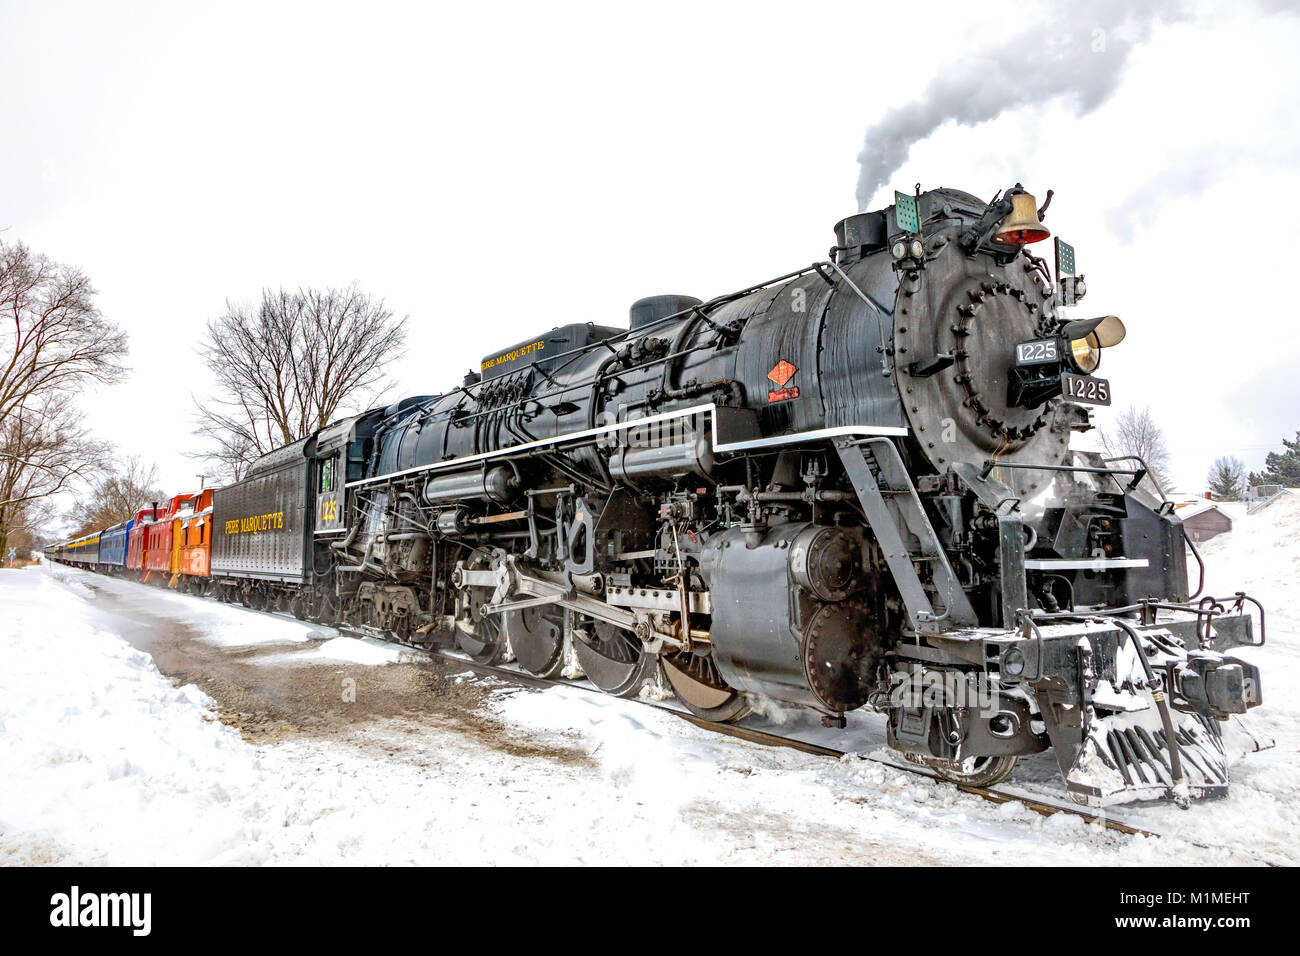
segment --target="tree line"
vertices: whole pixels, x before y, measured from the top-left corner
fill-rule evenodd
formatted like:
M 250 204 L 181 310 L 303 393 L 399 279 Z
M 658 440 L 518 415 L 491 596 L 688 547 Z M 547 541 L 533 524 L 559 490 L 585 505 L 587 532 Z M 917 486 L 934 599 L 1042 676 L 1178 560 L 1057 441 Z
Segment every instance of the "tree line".
M 80 268 L 57 262 L 20 242 L 0 242 L 0 504 L 0 560 L 11 546 L 21 555 L 42 546 L 41 531 L 56 523 L 60 502 L 73 501 L 65 517 L 74 535 L 101 529 L 132 517 L 139 508 L 164 499 L 155 464 L 122 454 L 89 433 L 77 402 L 90 387 L 116 384 L 129 373 L 127 335 L 100 312 L 92 282 Z M 240 479 L 261 455 L 311 434 L 345 412 L 363 409 L 392 385 L 383 370 L 404 346 L 407 317 L 397 318 L 384 301 L 353 286 L 334 288 L 264 289 L 258 304 L 226 304 L 224 310 L 207 324 L 196 348 L 213 377 L 210 393 L 194 397 L 194 432 L 202 444 L 197 450 L 217 483 Z
M 1269 484 L 1300 488 L 1300 430 L 1294 440 L 1282 439 L 1283 451 L 1267 453 L 1263 471 L 1247 473 L 1245 464 L 1237 457 L 1228 455 L 1217 457 L 1206 475 L 1206 489 L 1217 500 L 1240 500 L 1250 487 Z M 1148 408 L 1139 409 L 1131 406 L 1117 417 L 1113 425 L 1102 433 L 1103 445 L 1112 456 L 1140 456 L 1149 467 L 1149 472 L 1164 490 L 1170 490 L 1169 473 L 1170 456 L 1162 431 L 1154 420 Z
M 127 337 L 123 331 L 103 316 L 95 302 L 96 291 L 84 271 L 55 261 L 20 242 L 0 242 L 0 425 L 0 557 L 11 547 L 20 552 L 31 550 L 36 533 L 53 518 L 54 498 L 90 478 L 108 453 L 108 447 L 88 434 L 75 401 L 89 383 L 112 384 L 126 376 Z

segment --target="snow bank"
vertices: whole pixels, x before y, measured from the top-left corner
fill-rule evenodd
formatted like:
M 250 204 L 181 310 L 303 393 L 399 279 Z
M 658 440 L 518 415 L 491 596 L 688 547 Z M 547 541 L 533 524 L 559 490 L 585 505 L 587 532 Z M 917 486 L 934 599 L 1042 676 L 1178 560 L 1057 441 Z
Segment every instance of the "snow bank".
M 1249 715 L 1251 724 L 1278 738 L 1279 750 L 1300 751 L 1300 492 L 1286 494 L 1255 515 L 1247 515 L 1245 505 L 1236 502 L 1220 505 L 1233 518 L 1233 529 L 1199 547 L 1207 566 L 1205 592 L 1222 600 L 1242 589 L 1262 602 L 1266 610 L 1267 644 L 1265 648 L 1240 650 L 1231 652 L 1260 666 L 1264 704 Z M 1196 577 L 1195 562 L 1189 558 L 1193 589 Z
M 301 665 L 313 665 L 331 661 L 345 662 L 366 666 L 378 666 L 428 658 L 416 650 L 370 638 L 336 637 L 311 650 L 304 652 L 291 652 L 263 657 L 258 661 L 262 666 Z
M 1222 503 L 1218 506 L 1233 519 L 1233 529 L 1198 547 L 1207 565 L 1204 593 L 1225 600 L 1241 589 L 1262 602 L 1266 610 L 1267 644 L 1262 648 L 1241 648 L 1229 652 L 1261 667 L 1263 705 L 1226 728 L 1228 743 L 1238 745 L 1249 739 L 1238 726 L 1276 742 L 1276 747 L 1251 754 L 1231 764 L 1231 789 L 1226 799 L 1199 803 L 1187 814 L 1167 806 L 1132 808 L 1125 813 L 1164 832 L 1175 832 L 1190 840 L 1226 842 L 1246 848 L 1270 861 L 1294 865 L 1300 862 L 1300 765 L 1295 758 L 1300 749 L 1300 494 L 1290 492 L 1252 516 L 1243 503 Z M 1197 587 L 1196 562 L 1189 556 L 1191 588 Z
M 336 637 L 337 631 L 330 627 L 303 622 L 282 614 L 267 614 L 239 606 L 182 594 L 168 589 L 53 565 L 45 571 L 68 589 L 85 597 L 93 597 L 97 590 L 110 596 L 112 604 L 104 606 L 104 613 L 117 612 L 140 622 L 175 622 L 192 629 L 207 641 L 221 646 L 234 647 L 299 643 L 322 637 Z
M 575 689 L 557 688 L 540 693 L 502 692 L 493 709 L 515 727 L 565 734 L 599 764 L 584 786 L 581 806 L 557 808 L 561 823 L 601 837 L 622 833 L 635 863 L 666 858 L 700 862 L 955 864 L 983 863 L 1144 865 L 1191 861 L 1243 862 L 1229 850 L 1193 848 L 1182 842 L 1123 837 L 1067 814 L 1046 818 L 1019 804 L 995 805 L 943 784 L 852 755 L 834 761 L 789 750 L 770 748 L 704 732 L 670 714 L 632 702 L 588 695 Z M 628 802 L 651 809 L 629 816 Z M 640 840 L 653 840 L 643 851 Z M 642 836 L 646 822 L 654 829 Z
M 0 762 L 7 776 L 0 794 L 0 860 L 13 863 L 201 864 L 352 863 L 670 863 L 987 862 L 1015 850 L 1046 862 L 1153 859 L 1151 849 L 1078 824 L 999 808 L 863 760 L 834 761 L 718 737 L 646 706 L 565 689 L 539 694 L 502 691 L 489 715 L 471 725 L 414 717 L 361 725 L 347 740 L 302 738 L 255 748 L 213 718 L 208 700 L 193 687 L 176 688 L 113 631 L 121 622 L 100 610 L 85 583 L 35 570 L 0 574 Z
M 231 800 L 231 786 L 258 778 L 257 760 L 237 734 L 216 721 L 207 698 L 193 685 L 177 688 L 159 674 L 150 657 L 104 629 L 81 582 L 61 583 L 50 573 L 0 570 L 0 602 L 5 610 L 0 626 L 0 763 L 6 770 L 0 794 L 0 859 L 15 862 L 202 862 L 217 859 L 244 830 L 243 808 Z
M 413 652 L 400 646 L 369 638 L 362 639 L 339 637 L 328 641 L 314 651 L 314 655 L 320 658 L 344 661 L 365 665 L 380 665 L 415 659 L 417 655 Z
M 1300 640 L 1300 500 L 1299 496 L 1249 517 L 1229 504 L 1236 527 L 1205 545 L 1210 593 L 1251 590 L 1269 609 L 1269 646 L 1241 652 L 1262 666 L 1265 706 L 1250 715 L 1252 726 L 1277 738 L 1278 747 L 1235 764 L 1232 794 L 1183 812 L 1169 805 L 1124 809 L 1167 839 L 1128 838 L 1064 815 L 1044 818 L 1015 803 L 995 806 L 944 785 L 854 756 L 837 761 L 713 735 L 658 709 L 563 687 L 539 693 L 499 688 L 481 719 L 412 715 L 358 725 L 352 733 L 254 746 L 213 718 L 210 701 L 193 686 L 176 688 L 121 636 L 150 622 L 180 620 L 212 641 L 233 646 L 332 638 L 320 646 L 259 657 L 259 665 L 280 666 L 297 659 L 381 666 L 402 661 L 403 648 L 338 637 L 327 629 L 73 572 L 32 569 L 0 573 L 0 862 L 265 864 L 488 863 L 893 863 L 1188 864 L 1300 862 L 1300 768 Z

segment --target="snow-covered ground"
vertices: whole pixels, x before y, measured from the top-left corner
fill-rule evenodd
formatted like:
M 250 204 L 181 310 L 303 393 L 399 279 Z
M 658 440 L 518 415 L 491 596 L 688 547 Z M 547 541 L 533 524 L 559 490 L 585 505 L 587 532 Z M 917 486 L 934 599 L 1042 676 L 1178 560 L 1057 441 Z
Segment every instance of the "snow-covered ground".
M 180 620 L 222 653 L 258 652 L 258 667 L 336 666 L 343 675 L 409 665 L 410 653 L 308 625 L 62 568 L 0 572 L 0 862 L 141 864 L 420 863 L 988 863 L 1099 864 L 1300 862 L 1300 781 L 1296 691 L 1300 689 L 1300 495 L 1252 517 L 1234 508 L 1235 531 L 1206 544 L 1210 594 L 1248 587 L 1270 610 L 1268 648 L 1246 652 L 1263 667 L 1265 706 L 1252 713 L 1252 726 L 1276 737 L 1279 746 L 1236 765 L 1231 796 L 1184 811 L 1168 806 L 1141 809 L 1142 819 L 1165 838 L 1126 837 L 1063 814 L 1046 819 L 1017 804 L 996 805 L 856 756 L 838 761 L 712 735 L 657 709 L 568 689 L 526 692 L 465 674 L 455 679 L 483 684 L 486 698 L 480 714 L 372 718 L 344 736 L 300 734 L 253 744 L 218 719 L 213 701 L 192 684 L 177 688 L 131 640 L 133 628 Z M 495 722 L 508 741 L 491 747 L 469 728 L 478 720 Z

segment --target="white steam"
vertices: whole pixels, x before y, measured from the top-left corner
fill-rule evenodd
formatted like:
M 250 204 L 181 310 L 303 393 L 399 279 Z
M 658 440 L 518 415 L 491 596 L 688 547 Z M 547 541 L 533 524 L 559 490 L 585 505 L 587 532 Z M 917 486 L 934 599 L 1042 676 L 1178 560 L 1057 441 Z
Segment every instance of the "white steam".
M 1147 40 L 1155 24 L 1176 22 L 1194 17 L 1194 6 L 1187 0 L 1148 0 L 1144 2 L 1105 0 L 1097 3 L 1064 5 L 1045 20 L 1008 33 L 1000 44 L 971 53 L 944 65 L 917 101 L 893 108 L 866 131 L 857 190 L 858 207 L 864 211 L 879 188 L 902 166 L 913 143 L 923 139 L 948 122 L 967 127 L 993 120 L 1007 110 L 1062 99 L 1081 117 L 1103 105 L 1117 90 L 1133 47 Z M 1266 6 L 1284 8 L 1292 4 L 1275 2 Z

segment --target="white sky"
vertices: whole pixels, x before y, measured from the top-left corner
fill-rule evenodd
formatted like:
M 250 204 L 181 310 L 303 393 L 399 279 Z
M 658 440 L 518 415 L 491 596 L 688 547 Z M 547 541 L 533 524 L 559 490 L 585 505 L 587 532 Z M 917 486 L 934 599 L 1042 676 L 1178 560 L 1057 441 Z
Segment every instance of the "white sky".
M 400 395 L 444 391 L 487 352 L 567 321 L 621 324 L 633 299 L 660 291 L 712 296 L 823 259 L 836 221 L 855 210 L 856 154 L 866 125 L 919 90 L 947 62 L 1013 28 L 996 14 L 1039 16 L 1050 39 L 1051 12 L 965 3 L 869 4 L 568 4 L 416 5 L 55 3 L 0 1 L 0 231 L 87 271 L 99 288 L 102 311 L 131 334 L 131 381 L 85 397 L 92 427 L 125 451 L 157 460 L 169 493 L 198 483 L 190 399 L 209 384 L 193 342 L 227 299 L 256 300 L 263 286 L 358 283 L 412 318 L 407 355 L 394 369 Z M 1074 244 L 1091 293 L 1076 315 L 1120 314 L 1131 334 L 1102 364 L 1121 405 L 1150 405 L 1168 437 L 1179 487 L 1197 491 L 1214 456 L 1235 453 L 1254 468 L 1300 426 L 1300 340 L 1292 282 L 1300 246 L 1292 207 L 1300 189 L 1300 135 L 1294 116 L 1300 77 L 1300 17 L 1262 12 L 1295 3 L 1208 8 L 1194 23 L 1160 28 L 1135 53 L 1114 99 L 1082 119 L 1059 102 L 1021 109 L 975 129 L 946 127 L 915 147 L 893 185 L 954 186 L 986 196 L 1018 179 L 1038 195 L 1056 189 L 1047 225 Z

